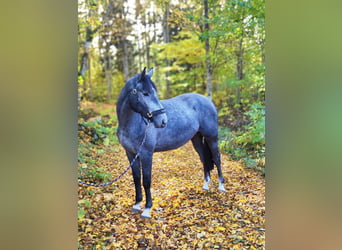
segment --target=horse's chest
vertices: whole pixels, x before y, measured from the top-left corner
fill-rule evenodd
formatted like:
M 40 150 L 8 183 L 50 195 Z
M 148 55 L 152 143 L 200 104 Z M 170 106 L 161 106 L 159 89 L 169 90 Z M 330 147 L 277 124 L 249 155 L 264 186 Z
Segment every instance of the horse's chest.
M 121 144 L 127 151 L 134 152 L 137 150 L 137 144 L 136 142 L 137 140 L 133 134 L 128 131 L 122 129 L 118 129 L 118 137 L 119 141 Z

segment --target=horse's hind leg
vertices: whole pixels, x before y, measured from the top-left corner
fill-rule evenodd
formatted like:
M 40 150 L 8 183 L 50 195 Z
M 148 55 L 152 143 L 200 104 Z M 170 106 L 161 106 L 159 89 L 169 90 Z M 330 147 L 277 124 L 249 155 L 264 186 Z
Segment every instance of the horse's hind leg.
M 217 136 L 213 136 L 215 137 L 206 137 L 205 139 L 210 149 L 212 154 L 212 158 L 216 166 L 218 171 L 219 183 L 219 190 L 224 192 L 226 191 L 224 187 L 224 178 L 222 174 L 221 164 L 221 160 L 219 151 L 218 146 L 218 140 Z
M 205 182 L 203 188 L 205 190 L 209 190 L 210 176 L 210 171 L 213 167 L 213 163 L 211 159 L 211 156 L 208 151 L 209 150 L 208 146 L 204 144 L 203 137 L 200 133 L 198 133 L 191 139 L 196 152 L 198 153 L 203 164 L 204 170 L 204 178 Z

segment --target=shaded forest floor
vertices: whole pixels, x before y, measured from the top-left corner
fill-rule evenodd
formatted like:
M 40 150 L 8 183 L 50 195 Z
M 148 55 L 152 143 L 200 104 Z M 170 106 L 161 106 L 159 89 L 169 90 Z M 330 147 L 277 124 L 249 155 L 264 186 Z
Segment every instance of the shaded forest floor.
M 133 214 L 131 211 L 135 198 L 133 179 L 130 171 L 118 181 L 108 187 L 90 187 L 79 185 L 78 191 L 79 203 L 79 210 L 83 211 L 78 219 L 78 231 L 79 249 L 216 249 L 265 249 L 265 179 L 260 173 L 244 167 L 238 162 L 231 161 L 227 155 L 222 153 L 222 162 L 223 174 L 226 180 L 225 186 L 227 193 L 218 192 L 218 183 L 216 167 L 211 173 L 212 179 L 209 191 L 203 191 L 203 174 L 202 165 L 190 142 L 182 147 L 176 150 L 154 154 L 153 163 L 152 197 L 153 201 L 152 219 L 140 219 L 140 213 Z M 88 156 L 96 161 L 95 166 L 110 174 L 114 179 L 129 165 L 123 148 L 119 145 L 109 146 L 98 145 L 88 152 Z M 89 138 L 83 136 L 82 143 L 89 143 Z

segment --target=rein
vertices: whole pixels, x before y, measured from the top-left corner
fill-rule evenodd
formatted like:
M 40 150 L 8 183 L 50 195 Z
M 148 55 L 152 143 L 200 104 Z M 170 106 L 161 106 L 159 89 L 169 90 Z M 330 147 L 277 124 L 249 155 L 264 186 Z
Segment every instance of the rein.
M 88 183 L 78 180 L 78 183 L 88 186 L 98 187 L 102 187 L 110 185 L 115 182 L 122 178 L 128 171 L 132 166 L 138 157 L 145 142 L 147 137 L 148 130 L 150 126 L 150 122 L 148 122 L 146 127 L 144 137 L 141 144 L 140 145 L 137 153 L 128 167 L 116 178 L 115 179 L 105 183 L 101 184 L 96 184 Z

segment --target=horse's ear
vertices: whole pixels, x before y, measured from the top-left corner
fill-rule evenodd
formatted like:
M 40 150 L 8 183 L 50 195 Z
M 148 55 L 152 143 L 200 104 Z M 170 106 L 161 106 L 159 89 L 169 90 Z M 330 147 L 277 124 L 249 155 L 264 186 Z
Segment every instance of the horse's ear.
M 142 81 L 144 79 L 146 72 L 146 67 L 144 67 L 144 68 L 141 74 L 140 73 L 139 81 Z
M 147 75 L 151 78 L 153 74 L 154 70 L 155 69 L 151 68 L 148 73 Z

